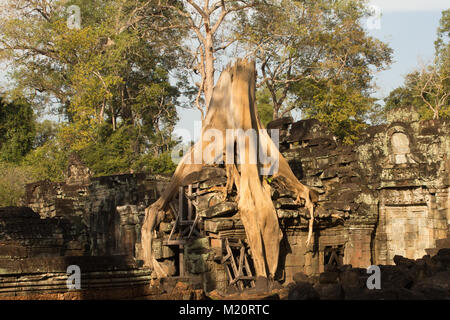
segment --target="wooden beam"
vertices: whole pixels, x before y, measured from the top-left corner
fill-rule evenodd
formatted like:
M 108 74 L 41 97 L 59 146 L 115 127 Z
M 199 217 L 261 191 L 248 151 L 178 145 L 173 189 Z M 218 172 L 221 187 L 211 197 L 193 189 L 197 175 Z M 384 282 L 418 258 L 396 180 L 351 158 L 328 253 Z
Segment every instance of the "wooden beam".
M 172 211 L 174 214 L 176 219 L 178 219 L 178 215 L 179 216 L 172 203 L 173 202 L 169 202 L 169 206 Z
M 238 277 L 243 276 L 243 267 L 245 251 L 245 247 L 243 245 L 240 249 L 239 263 L 238 268 Z
M 179 272 L 181 277 L 185 275 L 184 257 L 184 247 L 185 246 L 181 245 L 179 247 Z
M 179 208 L 179 214 L 180 218 L 179 221 L 182 222 L 183 222 L 184 218 L 183 211 L 183 205 L 184 191 L 184 187 L 180 186 L 179 189 L 179 204 L 178 202 Z
M 233 270 L 235 277 L 233 281 L 233 283 L 238 281 L 240 276 L 238 268 L 236 264 L 236 262 L 230 246 L 227 238 L 226 241 L 226 245 L 227 251 L 230 255 L 231 266 Z M 237 284 L 240 289 L 242 290 L 244 288 L 242 282 L 238 282 Z
M 167 241 L 171 241 L 172 239 L 172 237 L 177 227 L 179 218 L 179 215 L 176 215 L 176 219 L 171 231 L 171 234 L 170 232 L 169 237 Z M 170 205 L 171 207 L 171 204 Z M 173 208 L 172 209 L 173 211 Z
M 175 245 L 183 245 L 187 242 L 185 240 L 181 239 L 178 239 L 174 240 L 169 240 L 163 241 L 163 244 L 168 246 Z
M 250 268 L 248 260 L 247 255 L 245 255 L 244 260 L 246 272 L 248 276 L 252 278 L 251 283 L 250 281 L 251 287 L 255 287 L 255 278 L 252 273 L 251 268 Z
M 193 233 L 198 221 L 199 217 L 198 213 L 197 215 L 196 213 L 195 219 L 192 225 L 189 233 L 188 238 L 190 238 L 192 234 Z
M 192 220 L 193 210 L 192 200 L 190 200 L 190 196 L 192 195 L 192 184 L 189 184 L 188 187 L 188 215 L 187 219 L 190 220 Z

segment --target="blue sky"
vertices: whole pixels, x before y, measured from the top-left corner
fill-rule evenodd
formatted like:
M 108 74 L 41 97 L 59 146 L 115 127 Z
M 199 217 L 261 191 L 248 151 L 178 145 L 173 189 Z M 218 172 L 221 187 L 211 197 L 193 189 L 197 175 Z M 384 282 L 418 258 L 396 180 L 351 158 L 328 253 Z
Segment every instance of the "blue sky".
M 375 82 L 378 88 L 374 96 L 378 98 L 383 98 L 388 95 L 390 91 L 403 84 L 404 76 L 418 67 L 421 62 L 427 63 L 432 61 L 434 54 L 434 43 L 439 22 L 443 10 L 450 8 L 448 0 L 373 0 L 369 2 L 382 14 L 378 24 L 375 20 L 369 29 L 370 34 L 379 39 L 388 43 L 393 50 L 393 62 L 388 70 L 380 72 L 375 75 Z M 194 121 L 200 121 L 200 112 L 195 110 L 180 109 L 179 114 L 180 120 L 175 128 L 184 129 L 193 132 L 194 125 Z M 295 114 L 294 118 L 299 118 L 299 114 Z
M 378 23 L 373 24 L 370 33 L 374 36 L 388 43 L 394 51 L 393 56 L 394 61 L 388 70 L 376 74 L 375 80 L 378 87 L 375 97 L 382 98 L 389 94 L 390 91 L 403 83 L 403 77 L 410 72 L 419 66 L 420 62 L 431 62 L 434 52 L 434 43 L 436 36 L 436 32 L 441 15 L 441 11 L 450 8 L 449 0 L 371 0 L 370 2 L 381 14 L 381 18 Z M 179 116 L 180 120 L 176 128 L 185 129 L 193 132 L 194 122 L 200 120 L 200 112 L 192 109 L 179 109 Z M 0 65 L 0 83 L 4 85 L 3 69 Z
M 436 33 L 441 15 L 441 10 L 429 10 L 425 11 L 388 11 L 383 13 L 380 22 L 380 29 L 372 29 L 370 33 L 381 40 L 388 43 L 393 50 L 393 63 L 389 69 L 381 72 L 376 75 L 376 82 L 379 88 L 378 92 L 376 96 L 382 97 L 388 94 L 393 89 L 402 84 L 404 75 L 410 72 L 416 68 L 422 63 L 427 63 L 432 61 L 434 54 L 434 42 L 436 38 Z

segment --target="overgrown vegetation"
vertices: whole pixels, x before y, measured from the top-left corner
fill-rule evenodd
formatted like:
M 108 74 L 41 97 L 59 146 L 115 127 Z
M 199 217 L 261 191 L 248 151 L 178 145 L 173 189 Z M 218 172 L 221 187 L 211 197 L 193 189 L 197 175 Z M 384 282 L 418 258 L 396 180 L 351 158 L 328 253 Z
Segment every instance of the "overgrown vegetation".
M 297 110 L 306 118 L 315 118 L 327 124 L 344 142 L 351 143 L 357 139 L 358 131 L 379 115 L 380 105 L 370 96 L 374 89 L 373 73 L 386 67 L 391 63 L 392 50 L 384 43 L 369 36 L 363 21 L 371 15 L 366 1 L 301 0 L 265 1 L 239 0 L 220 1 L 98 0 L 6 0 L 1 3 L 0 40 L 0 61 L 8 65 L 8 90 L 2 93 L 0 104 L 0 205 L 19 204 L 24 184 L 33 180 L 63 180 L 69 154 L 75 151 L 97 176 L 133 172 L 171 173 L 175 168 L 169 153 L 180 140 L 172 134 L 178 119 L 177 108 L 187 106 L 204 110 L 210 95 L 215 70 L 236 54 L 256 58 L 258 71 L 257 90 L 258 111 L 264 124 Z M 404 86 L 394 90 L 386 100 L 386 109 L 412 104 L 418 107 L 424 119 L 449 117 L 449 9 L 443 13 L 436 43 L 436 62 L 407 76 Z M 74 14 L 66 9 L 74 5 L 80 9 L 80 28 L 67 24 Z
M 9 206 L 20 206 L 25 192 L 25 185 L 36 180 L 37 176 L 34 175 L 32 168 L 25 166 L 8 163 L 4 162 L 0 162 L 0 207 Z
M 305 118 L 315 118 L 325 123 L 339 137 L 345 142 L 351 143 L 356 139 L 360 128 L 364 127 L 376 100 L 370 97 L 374 90 L 372 78 L 375 71 L 384 70 L 391 62 L 392 50 L 383 42 L 369 35 L 364 24 L 364 19 L 370 17 L 371 13 L 364 1 L 352 1 L 307 0 L 303 1 L 273 1 L 258 6 L 253 14 L 241 14 L 241 19 L 236 32 L 241 35 L 240 39 L 256 57 L 259 67 L 259 85 L 270 93 L 270 98 L 273 109 L 273 119 L 288 115 L 291 110 L 300 110 Z

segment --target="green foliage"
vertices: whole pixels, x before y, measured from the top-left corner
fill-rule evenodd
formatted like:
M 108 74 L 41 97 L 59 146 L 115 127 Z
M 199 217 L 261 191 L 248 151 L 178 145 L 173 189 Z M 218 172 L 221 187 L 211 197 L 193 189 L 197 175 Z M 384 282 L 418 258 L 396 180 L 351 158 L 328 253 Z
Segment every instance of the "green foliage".
M 400 86 L 390 92 L 389 96 L 385 98 L 385 110 L 388 111 L 392 109 L 404 106 L 413 106 L 419 104 L 418 100 L 419 99 L 414 97 L 411 88 Z
M 358 139 L 358 131 L 366 126 L 365 121 L 368 112 L 373 102 L 373 99 L 362 94 L 358 88 L 354 88 L 341 82 L 327 81 L 318 82 L 307 80 L 297 84 L 301 88 L 298 88 L 302 95 L 302 109 L 307 118 L 314 118 L 324 123 L 345 143 L 351 143 Z
M 10 163 L 0 162 L 0 207 L 11 206 L 18 206 L 22 205 L 22 199 L 24 195 L 25 191 L 25 185 L 35 180 L 36 176 L 35 177 L 31 168 Z
M 259 6 L 253 15 L 241 14 L 240 25 L 235 32 L 241 35 L 240 39 L 255 52 L 260 71 L 260 82 L 270 93 L 271 102 L 274 109 L 274 117 L 282 117 L 294 109 L 300 109 L 305 116 L 316 118 L 324 122 L 339 136 L 347 142 L 352 142 L 368 117 L 376 101 L 369 97 L 373 91 L 373 72 L 385 69 L 391 62 L 392 50 L 384 43 L 370 36 L 363 26 L 363 19 L 371 15 L 365 1 L 304 0 L 300 1 L 285 0 L 280 2 L 271 1 Z
M 38 180 L 63 181 L 64 179 L 64 175 L 67 169 L 68 162 L 67 162 L 69 151 L 67 150 L 60 144 L 59 139 L 50 139 L 41 146 L 38 147 L 26 155 L 22 162 L 22 166 L 28 167 L 34 177 Z
M 389 112 L 391 110 L 402 107 L 409 107 L 411 106 L 417 109 L 422 109 L 423 105 L 423 101 L 418 95 L 416 88 L 418 88 L 418 79 L 420 76 L 420 72 L 416 71 L 405 76 L 404 85 L 397 88 L 391 91 L 389 95 L 384 99 L 385 103 L 385 112 Z M 422 110 L 420 113 L 423 118 L 424 116 L 424 111 L 426 112 L 426 110 Z
M 20 103 L 0 103 L 0 157 L 3 173 L 7 167 L 18 176 L 18 184 L 23 185 L 28 178 L 63 180 L 69 154 L 76 150 L 96 176 L 141 171 L 156 173 L 171 173 L 175 168 L 169 153 L 176 143 L 171 136 L 177 119 L 176 108 L 180 103 L 181 88 L 187 80 L 186 74 L 178 75 L 179 85 L 170 84 L 169 77 L 187 62 L 184 44 L 192 44 L 193 35 L 186 30 L 186 9 L 182 1 L 104 0 L 56 0 L 47 5 L 47 1 L 24 0 L 25 6 L 17 6 L 15 0 L 4 0 L 9 11 L 0 25 L 0 59 L 11 67 L 9 98 Z M 246 54 L 256 56 L 258 70 L 257 109 L 264 126 L 275 117 L 283 117 L 296 108 L 307 118 L 315 118 L 323 122 L 347 144 L 355 141 L 361 128 L 380 119 L 379 106 L 373 98 L 373 74 L 391 63 L 392 50 L 386 44 L 370 36 L 362 23 L 370 14 L 366 1 L 302 0 L 254 1 L 252 10 L 239 10 L 226 21 L 233 31 L 216 37 L 213 47 L 220 48 L 219 37 L 241 44 Z M 385 111 L 405 105 L 416 105 L 423 119 L 450 117 L 448 96 L 450 91 L 450 10 L 445 10 L 442 16 L 435 43 L 436 62 L 406 76 L 404 85 L 394 90 L 385 100 Z M 66 8 L 76 4 L 81 10 L 81 29 L 69 29 Z M 34 114 L 50 110 L 64 117 L 64 122 L 57 124 L 47 120 L 36 124 Z M 13 175 L 5 175 L 4 185 L 9 180 L 11 199 L 0 200 L 6 203 L 16 203 L 20 197 L 11 181 Z M 192 91 L 181 100 L 191 101 Z M 236 5 L 242 1 L 231 1 L 227 5 Z
M 108 132 L 109 127 L 103 126 L 101 131 L 100 138 L 97 143 L 93 143 L 82 150 L 81 155 L 87 166 L 92 170 L 95 175 L 107 175 L 125 173 L 129 173 L 133 161 L 134 154 L 133 145 L 137 137 L 136 132 L 132 126 L 129 125 L 123 126 L 114 132 Z
M 270 92 L 265 88 L 263 89 L 257 90 L 256 95 L 256 102 L 258 114 L 261 121 L 264 126 L 266 127 L 269 122 L 273 120 L 273 104 L 272 106 L 271 101 Z
M 82 150 L 81 155 L 87 166 L 93 171 L 94 175 L 99 176 L 125 173 L 136 172 L 169 173 L 174 172 L 175 166 L 171 160 L 169 152 L 159 152 L 151 153 L 145 152 L 145 147 L 141 140 L 138 129 L 131 125 L 126 125 L 113 132 L 109 132 L 110 128 L 106 126 L 101 127 L 99 135 L 100 139 L 98 142 L 90 144 L 89 146 Z
M 440 22 L 437 33 L 437 38 L 435 42 L 435 46 L 436 56 L 438 56 L 443 64 L 447 64 L 448 68 L 449 60 L 449 54 L 450 54 L 449 50 L 450 28 L 450 9 L 442 11 L 442 16 Z
M 56 139 L 59 129 L 60 126 L 55 122 L 50 120 L 44 120 L 44 121 L 36 123 L 36 134 L 33 147 L 36 148 L 43 146 L 48 141 Z
M 142 172 L 148 172 L 154 174 L 172 174 L 176 168 L 176 164 L 173 163 L 171 159 L 171 155 L 168 151 L 155 157 L 149 154 L 140 159 L 140 161 L 134 163 L 133 167 L 135 171 Z
M 0 58 L 11 63 L 12 71 L 9 75 L 12 87 L 7 95 L 24 99 L 38 112 L 43 111 L 42 106 L 53 106 L 52 111 L 64 116 L 67 120 L 57 127 L 47 121 L 38 125 L 38 132 L 34 140 L 35 150 L 25 158 L 26 163 L 35 163 L 35 168 L 44 178 L 61 179 L 68 155 L 73 151 L 78 152 L 95 173 L 99 175 L 128 172 L 132 166 L 143 158 L 157 159 L 174 145 L 170 135 L 177 120 L 176 106 L 179 93 L 178 88 L 169 84 L 169 72 L 179 63 L 173 51 L 167 50 L 171 42 L 179 38 L 181 31 L 151 32 L 160 23 L 153 20 L 153 9 L 157 2 L 134 0 L 88 0 L 52 1 L 52 6 L 46 6 L 44 2 L 25 0 L 27 5 L 18 7 L 13 0 L 6 0 L 6 7 L 10 12 L 0 26 L 0 45 L 3 49 Z M 69 28 L 67 8 L 71 5 L 77 5 L 81 10 L 81 28 Z
M 0 161 L 4 161 L 14 163 L 18 163 L 32 148 L 35 135 L 35 119 L 33 111 L 30 105 L 24 102 L 15 102 L 9 103 L 0 98 Z

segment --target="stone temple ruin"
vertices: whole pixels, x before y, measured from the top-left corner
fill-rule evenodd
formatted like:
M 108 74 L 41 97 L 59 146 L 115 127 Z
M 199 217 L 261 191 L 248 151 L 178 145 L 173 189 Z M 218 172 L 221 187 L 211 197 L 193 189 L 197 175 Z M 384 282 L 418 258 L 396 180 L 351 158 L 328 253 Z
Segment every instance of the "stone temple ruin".
M 317 120 L 294 121 L 288 117 L 274 121 L 267 126 L 280 132 L 278 147 L 259 122 L 255 104 L 255 63 L 244 59 L 222 71 L 214 91 L 202 129 L 202 139 L 183 157 L 172 178 L 145 174 L 133 174 L 94 178 L 76 155 L 71 156 L 65 182 L 42 181 L 27 185 L 24 208 L 0 208 L 0 297 L 74 298 L 83 299 L 105 298 L 124 299 L 138 298 L 155 299 L 169 298 L 200 299 L 205 293 L 228 294 L 234 290 L 239 292 L 268 291 L 295 281 L 298 285 L 288 294 L 292 297 L 306 294 L 307 289 L 300 290 L 302 275 L 308 279 L 320 278 L 317 288 L 323 298 L 344 290 L 346 298 L 352 297 L 352 286 L 360 281 L 362 268 L 374 265 L 404 264 L 418 277 L 433 275 L 450 280 L 448 252 L 438 250 L 449 246 L 449 187 L 450 155 L 449 124 L 444 121 L 421 121 L 402 118 L 415 113 L 400 110 L 389 115 L 389 124 L 367 128 L 354 146 L 343 145 Z M 244 162 L 235 162 L 237 155 L 228 153 L 228 148 L 240 144 L 235 134 L 223 144 L 216 139 L 208 140 L 203 134 L 211 129 L 224 135 L 227 130 L 254 130 L 255 136 L 241 149 L 250 152 L 261 146 L 278 159 L 278 171 L 267 175 L 260 175 L 261 170 L 272 166 L 259 156 L 253 163 L 248 152 Z M 197 155 L 195 147 L 208 156 L 213 146 L 219 150 L 212 158 L 226 157 L 226 164 L 210 164 L 204 157 L 198 164 L 187 161 L 190 155 Z M 81 270 L 77 290 L 69 290 L 68 270 Z M 408 280 L 402 284 L 408 290 L 414 285 Z M 320 285 L 338 285 L 332 289 Z M 432 288 L 433 296 L 441 289 Z
M 27 185 L 24 208 L 0 208 L 0 298 L 20 298 L 46 296 L 52 298 L 109 298 L 196 299 L 213 290 L 225 291 L 231 287 L 241 290 L 254 287 L 256 281 L 252 257 L 233 193 L 225 200 L 221 192 L 227 181 L 225 169 L 217 167 L 206 167 L 185 177 L 174 200 L 170 204 L 172 216 L 166 216 L 156 231 L 152 254 L 168 271 L 168 278 L 158 279 L 151 269 L 142 267 L 141 231 L 145 208 L 156 200 L 168 183 L 169 177 L 144 174 L 128 174 L 94 178 L 77 157 L 72 156 L 65 182 L 40 181 Z M 395 255 L 418 260 L 425 255 L 436 255 L 440 248 L 450 248 L 450 124 L 441 120 L 420 121 L 411 118 L 411 112 L 402 111 L 391 115 L 388 124 L 366 128 L 355 145 L 343 145 L 317 120 L 303 120 L 295 122 L 289 117 L 270 122 L 268 129 L 280 129 L 280 150 L 300 181 L 317 192 L 312 246 L 305 246 L 308 229 L 309 215 L 302 203 L 295 202 L 295 196 L 275 181 L 268 181 L 273 187 L 272 197 L 283 234 L 276 280 L 285 284 L 292 282 L 299 271 L 309 276 L 318 276 L 333 267 L 351 265 L 355 268 L 365 268 L 371 265 L 393 265 Z M 82 272 L 82 290 L 68 291 L 66 270 L 69 265 L 79 265 Z M 169 294 L 166 286 L 180 281 L 189 284 L 191 291 L 182 286 Z

